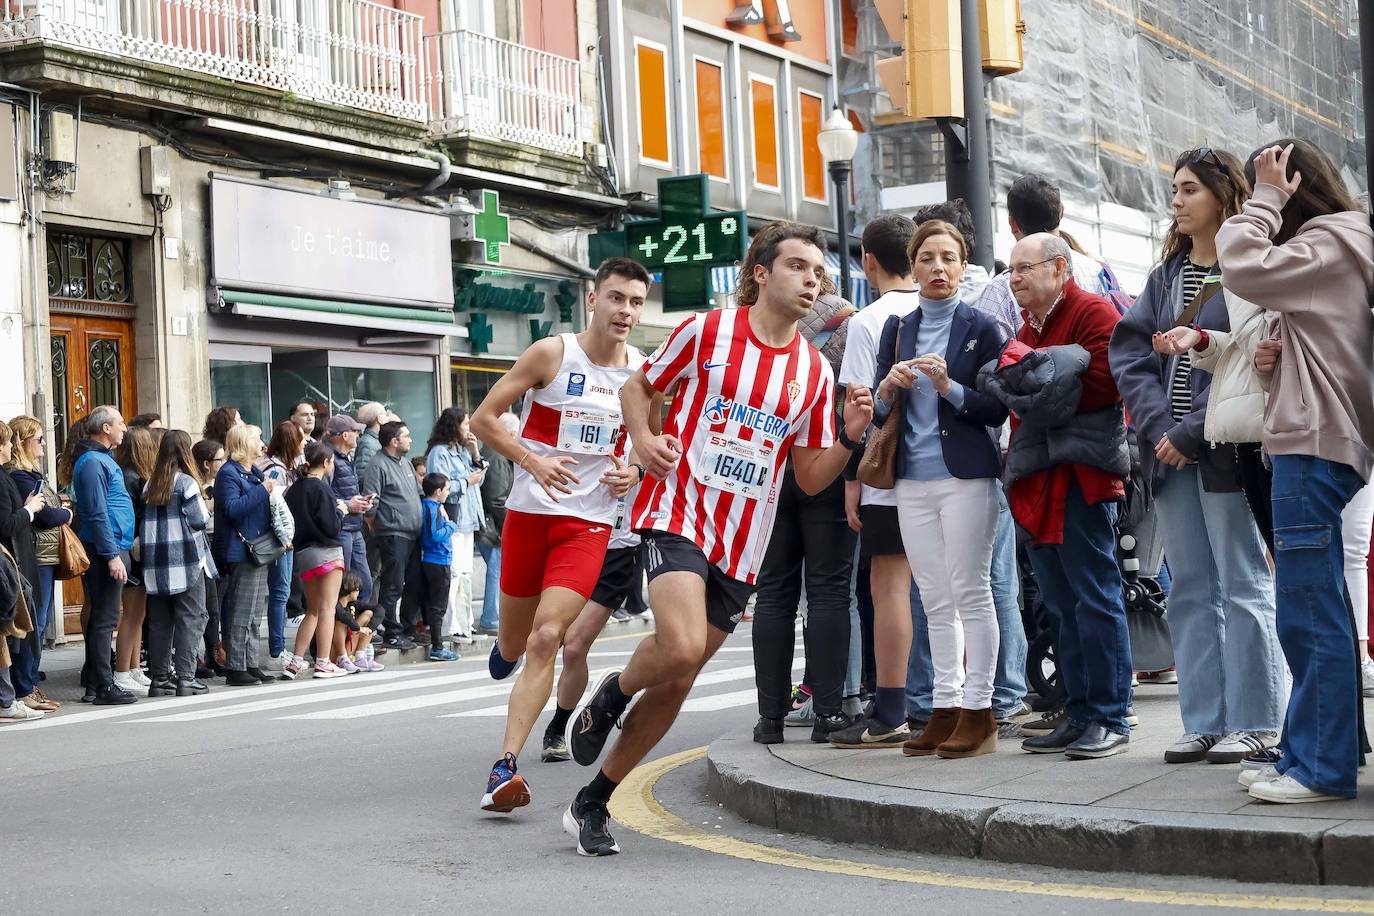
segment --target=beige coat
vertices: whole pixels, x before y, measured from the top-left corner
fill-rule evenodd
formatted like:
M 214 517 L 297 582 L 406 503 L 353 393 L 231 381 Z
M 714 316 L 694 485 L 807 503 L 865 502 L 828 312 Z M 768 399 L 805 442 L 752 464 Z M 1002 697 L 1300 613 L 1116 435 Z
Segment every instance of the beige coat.
M 1265 314 L 1259 307 L 1224 289 L 1231 331 L 1208 331 L 1208 346 L 1192 355 L 1193 367 L 1212 373 L 1213 378 L 1209 391 L 1204 424 L 1204 438 L 1211 443 L 1259 443 L 1263 439 L 1266 396 L 1263 384 L 1252 364 L 1257 345 L 1265 336 L 1266 325 Z

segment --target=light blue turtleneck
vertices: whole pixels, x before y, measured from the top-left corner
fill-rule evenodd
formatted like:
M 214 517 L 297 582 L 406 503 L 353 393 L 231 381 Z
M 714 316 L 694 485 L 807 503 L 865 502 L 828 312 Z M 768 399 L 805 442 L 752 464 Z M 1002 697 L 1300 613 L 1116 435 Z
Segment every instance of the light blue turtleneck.
M 918 370 L 916 386 L 907 393 L 905 412 L 906 420 L 903 441 L 904 454 L 903 479 L 927 481 L 951 478 L 943 456 L 938 414 L 938 397 L 935 392 L 933 380 Z M 915 356 L 933 353 L 944 356 L 947 351 L 953 315 L 961 300 L 957 294 L 947 299 L 935 300 L 919 295 L 920 324 L 917 336 Z M 945 398 L 957 409 L 962 406 L 964 393 L 962 385 L 951 380 L 951 389 Z

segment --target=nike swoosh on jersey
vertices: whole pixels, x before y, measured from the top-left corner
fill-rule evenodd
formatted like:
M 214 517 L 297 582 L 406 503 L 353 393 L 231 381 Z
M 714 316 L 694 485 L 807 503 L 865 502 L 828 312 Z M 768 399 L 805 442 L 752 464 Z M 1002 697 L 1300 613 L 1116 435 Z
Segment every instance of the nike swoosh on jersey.
M 709 371 L 720 368 L 724 368 L 728 366 L 728 362 L 723 362 L 713 363 L 709 361 L 704 361 L 702 367 L 704 371 Z

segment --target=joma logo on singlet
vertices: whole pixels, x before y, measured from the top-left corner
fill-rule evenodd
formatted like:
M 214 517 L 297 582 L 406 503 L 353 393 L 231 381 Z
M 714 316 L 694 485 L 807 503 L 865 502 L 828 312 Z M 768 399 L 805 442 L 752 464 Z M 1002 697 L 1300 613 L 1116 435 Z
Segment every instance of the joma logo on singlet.
M 732 421 L 743 427 L 755 430 L 769 438 L 785 438 L 790 428 L 789 421 L 744 404 L 736 403 L 717 394 L 709 399 L 703 411 L 704 418 L 711 424 L 717 424 Z

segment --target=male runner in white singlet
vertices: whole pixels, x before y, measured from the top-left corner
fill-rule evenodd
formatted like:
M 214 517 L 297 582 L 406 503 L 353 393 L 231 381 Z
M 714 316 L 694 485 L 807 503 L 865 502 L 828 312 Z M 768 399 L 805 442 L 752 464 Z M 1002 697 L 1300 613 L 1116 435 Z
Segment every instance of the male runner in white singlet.
M 566 630 L 590 598 L 599 577 L 621 498 L 640 480 L 641 470 L 625 464 L 627 448 L 619 398 L 621 386 L 639 369 L 644 357 L 625 342 L 639 320 L 651 278 L 634 260 L 613 257 L 598 267 L 588 300 L 589 324 L 584 332 L 536 341 L 495 385 L 473 415 L 472 428 L 481 439 L 517 465 L 502 533 L 500 632 L 489 659 L 490 673 L 498 680 L 510 676 L 523 654 L 527 663 L 510 695 L 502 758 L 494 765 L 480 806 L 486 811 L 507 812 L 529 803 L 529 786 L 517 772 L 517 758 L 551 693 L 555 658 Z M 521 397 L 525 399 L 517 436 L 508 433 L 499 420 L 500 414 Z
M 698 674 L 742 617 L 771 535 L 780 480 L 790 456 L 802 491 L 817 494 L 839 475 L 864 436 L 872 416 L 872 393 L 862 385 L 849 388 L 844 405 L 844 429 L 835 443 L 832 371 L 827 361 L 798 333 L 797 322 L 813 308 L 825 269 L 825 240 L 819 229 L 775 222 L 757 235 L 741 269 L 741 282 L 758 284 L 755 306 L 700 313 L 681 324 L 624 386 L 621 397 L 627 429 L 650 474 L 634 502 L 634 527 L 642 533 L 657 633 L 642 640 L 625 670 L 607 674 L 571 725 L 571 753 L 581 765 L 594 763 L 634 694 L 645 692 L 624 723 L 622 735 L 590 784 L 578 792 L 564 816 L 564 828 L 577 837 L 579 854 L 598 857 L 620 851 L 608 830 L 608 803 L 613 790 L 668 731 Z M 653 396 L 671 393 L 672 407 L 662 435 L 654 435 L 649 425 Z

